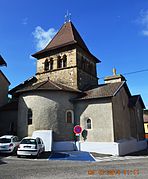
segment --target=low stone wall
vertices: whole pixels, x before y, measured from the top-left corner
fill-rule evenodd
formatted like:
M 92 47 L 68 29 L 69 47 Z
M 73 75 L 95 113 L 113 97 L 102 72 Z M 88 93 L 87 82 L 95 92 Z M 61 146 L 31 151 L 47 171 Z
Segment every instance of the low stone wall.
M 94 152 L 104 154 L 118 155 L 118 144 L 114 142 L 81 142 L 80 145 L 80 150 L 83 151 Z
M 146 149 L 147 148 L 147 144 L 146 140 L 137 141 L 136 139 L 131 139 L 133 140 L 128 140 L 121 142 L 119 142 L 119 155 L 124 155 L 130 153 L 135 152 Z
M 76 142 L 76 145 L 74 141 L 70 141 L 56 142 L 53 143 L 53 151 L 68 151 L 77 150 L 90 152 L 94 152 L 103 154 L 107 154 L 120 156 L 128 154 L 134 152 L 146 149 L 147 147 L 147 142 L 146 140 L 138 141 L 136 139 L 133 139 L 129 140 L 125 140 L 118 142 Z
M 135 139 L 131 139 L 133 140 L 126 140 L 118 142 L 81 142 L 80 146 L 82 151 L 86 151 L 99 153 L 106 154 L 117 155 L 119 156 L 138 151 L 143 150 L 147 148 L 147 144 L 146 140 L 138 141 Z

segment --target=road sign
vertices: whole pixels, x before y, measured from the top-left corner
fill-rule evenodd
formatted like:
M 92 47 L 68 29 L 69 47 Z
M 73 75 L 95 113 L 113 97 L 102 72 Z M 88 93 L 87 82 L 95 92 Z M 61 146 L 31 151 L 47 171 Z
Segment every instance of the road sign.
M 76 134 L 80 134 L 82 132 L 82 128 L 78 125 L 77 124 L 74 128 L 74 133 Z

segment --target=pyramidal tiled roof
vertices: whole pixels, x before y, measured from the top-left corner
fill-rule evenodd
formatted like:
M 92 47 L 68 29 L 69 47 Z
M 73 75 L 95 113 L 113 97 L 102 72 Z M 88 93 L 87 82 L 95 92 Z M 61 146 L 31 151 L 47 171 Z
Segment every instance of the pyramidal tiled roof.
M 89 51 L 86 45 L 76 29 L 72 23 L 73 22 L 66 22 L 57 33 L 49 43 L 44 49 L 32 55 L 33 56 L 35 56 L 46 51 L 52 50 L 62 47 L 73 44 L 77 44 L 82 48 L 89 52 Z
M 72 23 L 73 22 L 69 22 L 65 23 L 54 37 L 51 41 L 45 48 L 46 49 L 51 49 L 56 48 L 70 44 L 74 44 L 76 43 L 84 49 L 88 51 L 89 51 L 86 45 L 78 32 Z
M 91 54 L 85 43 L 81 37 L 79 33 L 74 26 L 72 22 L 66 22 L 57 33 L 49 43 L 44 49 L 32 55 L 33 57 L 37 57 L 39 55 L 44 53 L 45 52 L 51 51 L 56 49 L 70 45 L 76 44 L 84 50 L 95 58 L 97 62 L 101 62 L 98 59 Z

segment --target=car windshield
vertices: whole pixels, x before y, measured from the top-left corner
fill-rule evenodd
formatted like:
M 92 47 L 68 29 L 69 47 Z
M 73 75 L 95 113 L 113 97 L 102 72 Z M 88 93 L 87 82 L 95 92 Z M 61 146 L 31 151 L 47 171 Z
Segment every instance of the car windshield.
M 11 141 L 11 139 L 5 138 L 0 138 L 0 143 L 10 143 Z
M 23 139 L 20 144 L 36 144 L 36 140 L 34 139 Z

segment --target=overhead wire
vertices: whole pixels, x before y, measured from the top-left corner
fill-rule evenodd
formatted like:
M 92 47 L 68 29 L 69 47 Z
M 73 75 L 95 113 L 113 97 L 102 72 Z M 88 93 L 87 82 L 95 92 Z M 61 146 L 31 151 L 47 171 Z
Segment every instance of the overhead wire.
M 127 75 L 125 76 L 138 73 L 147 72 L 148 70 L 148 69 L 143 69 L 141 70 L 130 72 L 123 73 L 122 75 Z M 106 77 L 101 77 L 98 79 L 104 79 Z

